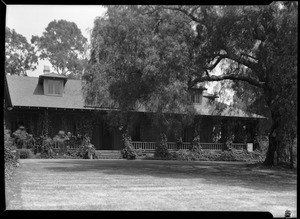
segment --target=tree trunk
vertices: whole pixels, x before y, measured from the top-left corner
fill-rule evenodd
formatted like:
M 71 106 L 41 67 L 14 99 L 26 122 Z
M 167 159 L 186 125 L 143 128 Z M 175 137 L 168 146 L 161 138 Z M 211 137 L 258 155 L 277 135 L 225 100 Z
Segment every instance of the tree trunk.
M 223 143 L 222 151 L 226 150 L 227 148 L 225 143 L 226 143 L 228 135 L 228 120 L 229 119 L 225 118 L 221 121 L 221 137 L 220 142 Z
M 269 135 L 269 145 L 265 160 L 263 164 L 267 166 L 273 166 L 274 164 L 274 159 L 275 151 L 277 151 L 277 160 L 279 155 L 277 150 L 278 146 L 277 148 L 279 142 L 277 141 L 278 137 L 277 135 L 278 119 L 277 113 L 273 111 L 271 114 L 272 123 Z M 276 163 L 278 163 L 277 161 Z
M 294 168 L 293 161 L 293 153 L 291 149 L 290 156 L 290 169 L 293 169 Z
M 273 136 L 273 132 L 269 134 L 269 145 L 265 161 L 262 163 L 266 166 L 273 166 L 274 164 L 274 158 L 275 152 L 277 149 L 277 143 L 275 137 Z
M 280 117 L 280 115 L 277 107 L 272 106 L 272 92 L 273 94 L 272 90 L 268 89 L 266 89 L 265 92 L 266 104 L 267 102 L 268 107 L 270 110 L 270 117 L 272 125 L 271 124 L 269 135 L 269 145 L 265 161 L 262 163 L 266 166 L 273 166 L 274 164 L 274 158 L 275 152 L 277 149 L 278 144 L 277 139 L 277 130 L 276 130 L 279 124 L 278 122 Z
M 290 154 L 289 152 L 290 156 L 290 169 L 293 169 L 294 167 L 293 161 L 294 163 L 293 158 L 293 148 L 294 140 L 291 144 L 289 150 L 290 148 Z
M 278 131 L 280 131 L 276 129 L 279 127 L 280 115 L 276 110 L 272 112 L 271 111 L 271 115 L 272 123 L 269 135 L 269 145 L 265 161 L 264 160 L 264 165 L 269 166 L 273 166 L 274 164 L 274 159 L 275 151 L 277 154 L 277 162 L 275 163 L 278 163 L 278 159 L 280 156 L 280 151 L 277 150 L 281 140 L 278 135 Z

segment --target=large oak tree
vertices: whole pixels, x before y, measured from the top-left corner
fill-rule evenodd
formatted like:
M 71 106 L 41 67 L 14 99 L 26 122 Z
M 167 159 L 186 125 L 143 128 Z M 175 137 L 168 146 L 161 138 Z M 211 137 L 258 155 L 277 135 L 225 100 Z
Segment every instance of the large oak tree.
M 167 108 L 177 101 L 182 103 L 180 97 L 184 97 L 187 90 L 204 82 L 229 80 L 234 82 L 233 88 L 240 92 L 242 88 L 249 93 L 247 98 L 252 97 L 252 106 L 255 102 L 269 119 L 270 125 L 268 132 L 269 138 L 269 147 L 265 163 L 267 165 L 273 165 L 273 159 L 275 151 L 284 144 L 291 142 L 296 138 L 296 124 L 297 120 L 296 109 L 297 100 L 296 96 L 297 60 L 297 28 L 298 4 L 293 2 L 287 4 L 278 2 L 265 6 L 109 6 L 105 18 L 101 18 L 96 21 L 93 31 L 91 68 L 85 75 L 87 85 L 85 90 L 88 97 L 93 100 L 103 100 L 99 97 L 103 94 L 98 85 L 105 82 L 106 95 L 116 101 L 122 108 L 131 107 L 138 101 L 153 106 L 160 106 L 155 109 Z M 222 62 L 226 62 L 226 66 L 223 70 L 221 76 L 212 74 L 213 70 Z M 168 89 L 175 84 L 177 89 Z M 181 89 L 181 95 L 175 95 Z M 168 98 L 161 98 L 169 93 Z M 156 99 L 160 104 L 153 104 Z M 177 104 L 177 108 L 185 104 Z

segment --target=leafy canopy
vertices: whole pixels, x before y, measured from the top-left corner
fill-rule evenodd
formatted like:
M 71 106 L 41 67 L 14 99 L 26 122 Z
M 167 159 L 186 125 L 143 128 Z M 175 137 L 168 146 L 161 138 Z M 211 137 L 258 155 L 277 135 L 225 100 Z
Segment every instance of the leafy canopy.
M 48 59 L 54 68 L 57 73 L 65 75 L 68 73 L 74 76 L 80 75 L 85 67 L 87 62 L 85 55 L 85 49 L 87 40 L 82 34 L 80 30 L 74 22 L 70 22 L 65 20 L 54 21 L 50 22 L 43 33 L 41 37 L 36 36 L 32 36 L 31 42 L 36 45 L 40 54 L 40 59 Z
M 89 68 L 85 73 L 84 78 L 87 83 L 85 89 L 87 101 L 100 105 L 109 98 L 115 101 L 120 108 L 125 110 L 133 108 L 138 100 L 142 104 L 150 103 L 153 105 L 153 100 L 159 101 L 159 98 L 155 98 L 156 93 L 165 94 L 169 86 L 173 86 L 174 82 L 179 89 L 186 88 L 186 84 L 181 82 L 186 80 L 187 71 L 186 66 L 189 61 L 187 55 L 189 48 L 186 42 L 192 36 L 193 32 L 188 24 L 182 23 L 182 17 L 172 17 L 167 13 L 159 12 L 152 15 L 154 16 L 143 15 L 136 10 L 136 6 L 108 6 L 106 17 L 95 20 L 92 36 L 92 55 Z M 165 103 L 156 103 L 157 108 Z
M 297 110 L 297 98 L 296 94 L 297 86 L 297 52 L 298 46 L 297 42 L 298 26 L 298 2 L 275 2 L 267 6 L 207 6 L 203 7 L 197 6 L 157 6 L 160 8 L 176 11 L 187 16 L 190 20 L 195 22 L 198 35 L 198 42 L 201 52 L 198 57 L 202 62 L 199 63 L 203 69 L 192 81 L 192 85 L 200 82 L 209 81 L 217 81 L 230 80 L 234 82 L 232 88 L 237 91 L 237 96 L 242 98 L 250 109 L 259 109 L 259 112 L 263 112 L 269 118 L 270 126 L 268 131 L 270 143 L 266 161 L 265 164 L 273 165 L 273 160 L 274 152 L 279 149 L 286 146 L 296 138 Z M 217 76 L 210 73 L 218 64 L 223 62 L 227 63 L 221 75 Z
M 11 30 L 10 28 L 6 27 L 5 32 L 5 71 L 6 75 L 8 73 L 18 75 L 27 75 L 26 71 L 31 70 L 35 70 L 38 63 L 38 58 L 35 51 L 33 46 L 29 43 L 28 43 L 26 39 L 23 35 L 19 34 L 13 29 Z

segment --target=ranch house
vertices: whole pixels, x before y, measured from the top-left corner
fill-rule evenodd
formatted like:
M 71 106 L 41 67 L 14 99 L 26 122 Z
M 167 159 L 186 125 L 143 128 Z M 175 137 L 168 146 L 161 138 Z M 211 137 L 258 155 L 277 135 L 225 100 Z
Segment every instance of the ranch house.
M 122 149 L 122 138 L 121 133 L 118 127 L 110 128 L 105 119 L 105 115 L 112 109 L 106 108 L 86 106 L 82 91 L 82 80 L 69 79 L 64 76 L 49 72 L 46 72 L 38 77 L 26 77 L 7 75 L 4 78 L 4 120 L 5 126 L 13 132 L 21 125 L 25 126 L 28 133 L 41 136 L 44 124 L 48 122 L 48 135 L 51 137 L 55 136 L 60 130 L 74 134 L 88 132 L 96 150 L 118 150 Z M 247 113 L 240 109 L 225 104 L 221 104 L 223 109 L 221 111 L 217 109 L 219 105 L 211 104 L 216 102 L 216 96 L 207 93 L 205 87 L 191 90 L 191 98 L 197 114 L 195 118 L 198 122 L 197 128 L 203 148 L 215 150 L 222 150 L 228 122 L 235 125 L 236 134 L 233 140 L 234 146 L 247 148 L 251 147 L 254 139 L 254 130 L 260 119 L 264 118 L 263 116 Z M 149 112 L 140 108 L 133 111 L 141 118 L 139 123 L 131 134 L 134 147 L 146 150 L 154 150 L 155 146 L 154 129 L 149 121 Z M 178 143 L 174 134 L 168 134 L 168 146 L 170 150 L 174 149 L 187 149 L 190 143 L 193 139 L 196 126 L 191 125 L 185 128 L 181 135 L 181 144 L 178 148 Z

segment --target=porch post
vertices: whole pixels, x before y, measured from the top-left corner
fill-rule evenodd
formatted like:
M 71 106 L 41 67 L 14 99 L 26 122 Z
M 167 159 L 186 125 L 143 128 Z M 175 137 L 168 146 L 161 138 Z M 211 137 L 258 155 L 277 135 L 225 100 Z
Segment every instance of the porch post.
M 226 147 L 226 143 L 225 145 L 227 139 L 228 131 L 228 120 L 227 118 L 223 118 L 221 122 L 221 137 L 220 142 L 223 143 L 222 147 L 222 151 L 224 151 Z

